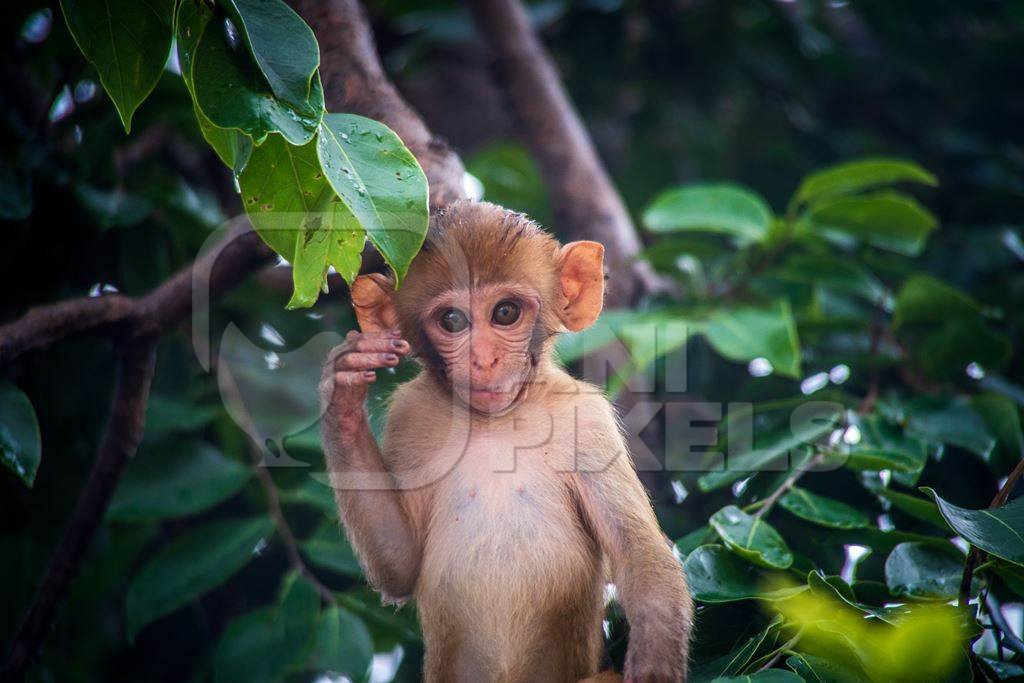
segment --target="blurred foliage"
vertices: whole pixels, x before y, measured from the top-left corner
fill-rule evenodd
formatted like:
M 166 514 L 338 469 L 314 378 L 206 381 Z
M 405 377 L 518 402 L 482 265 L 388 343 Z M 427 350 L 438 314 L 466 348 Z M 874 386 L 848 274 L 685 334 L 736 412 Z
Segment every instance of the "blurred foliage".
M 560 355 L 576 369 L 584 351 L 609 344 L 621 345 L 635 374 L 652 376 L 665 407 L 643 436 L 670 471 L 644 473 L 664 529 L 675 542 L 699 604 L 692 680 L 970 680 L 960 642 L 969 639 L 983 675 L 1006 680 L 1024 675 L 1019 637 L 1024 590 L 1022 502 L 982 513 L 1024 451 L 1021 429 L 1024 166 L 1019 124 L 1024 116 L 1024 4 L 1015 1 L 907 3 L 744 0 L 628 3 L 590 0 L 536 3 L 531 10 L 647 242 L 644 257 L 679 286 L 677 295 L 652 298 L 633 311 L 607 311 L 595 329 L 560 340 Z M 346 305 L 328 295 L 307 311 L 286 311 L 292 286 L 275 287 L 273 274 L 244 284 L 213 308 L 209 327 L 221 361 L 213 375 L 201 370 L 186 330 L 161 343 L 147 431 L 32 678 L 40 680 L 314 680 L 326 672 L 373 680 L 417 680 L 422 650 L 412 606 L 385 608 L 366 585 L 336 522 L 329 489 L 323 483 L 314 391 L 324 350 L 355 323 Z M 0 320 L 12 320 L 33 305 L 79 296 L 145 292 L 192 259 L 220 222 L 245 208 L 221 162 L 241 173 L 252 148 L 212 124 L 250 125 L 236 110 L 197 108 L 174 62 L 119 95 L 93 49 L 84 60 L 55 2 L 5 5 L 0 178 L 4 247 L 0 252 Z M 85 337 L 27 356 L 1 372 L 0 461 L 4 600 L 0 636 L 6 641 L 23 615 L 90 467 L 110 400 L 113 365 L 108 341 Z M 473 45 L 466 13 L 450 2 L 371 1 L 385 59 L 399 79 L 432 69 L 433 57 Z M 523 145 L 503 138 L 462 152 L 485 197 L 551 222 L 543 183 Z M 329 591 L 329 598 L 293 569 L 252 463 L 265 461 L 302 557 Z M 676 435 L 669 412 L 689 401 L 713 407 L 703 424 L 721 423 L 719 443 Z M 992 554 L 976 573 L 967 610 L 945 606 L 959 590 L 967 542 Z M 629 631 L 615 602 L 609 606 L 609 652 L 620 665 Z M 405 366 L 375 387 L 369 404 L 376 429 L 388 391 L 415 371 Z M 299 97 L 281 77 L 259 82 L 282 101 Z M 261 41 L 244 43 L 258 69 Z M 624 391 L 628 378 L 613 375 L 609 391 Z

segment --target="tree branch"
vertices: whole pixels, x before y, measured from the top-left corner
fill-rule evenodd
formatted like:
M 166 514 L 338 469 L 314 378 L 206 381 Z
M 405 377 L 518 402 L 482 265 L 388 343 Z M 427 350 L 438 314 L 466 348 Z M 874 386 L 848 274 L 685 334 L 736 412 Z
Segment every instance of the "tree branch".
M 395 131 L 419 161 L 429 181 L 432 207 L 439 208 L 465 196 L 462 184 L 464 169 L 461 161 L 446 142 L 431 133 L 421 118 L 401 96 L 384 72 L 365 10 L 357 0 L 292 0 L 292 6 L 314 30 L 321 52 L 320 72 L 324 87 L 326 106 L 329 111 L 357 113 L 383 122 Z
M 269 262 L 271 252 L 248 224 L 231 232 L 222 246 L 203 255 L 141 299 L 117 295 L 72 300 L 37 308 L 17 320 L 0 326 L 0 365 L 7 364 L 22 354 L 78 334 L 99 331 L 117 332 L 124 354 L 118 370 L 118 387 L 113 410 L 95 463 L 39 591 L 15 640 L 1 679 L 19 681 L 40 652 L 62 601 L 101 522 L 113 493 L 142 436 L 157 340 L 186 320 L 192 310 L 195 285 L 204 285 L 212 301 Z M 332 110 L 353 112 L 383 121 L 400 135 L 424 169 L 431 186 L 431 203 L 435 208 L 462 197 L 462 163 L 445 143 L 433 136 L 384 75 L 364 11 L 355 0 L 299 0 L 295 3 L 317 33 L 322 49 L 321 73 Z M 278 529 L 283 518 L 275 513 L 271 496 L 277 492 L 262 479 Z M 294 538 L 283 535 L 294 565 Z
M 556 226 L 570 239 L 593 239 L 605 244 L 607 269 L 617 275 L 610 283 L 607 299 L 610 305 L 629 305 L 641 294 L 664 290 L 665 285 L 645 261 L 636 260 L 642 245 L 625 206 L 602 165 L 592 141 L 565 91 L 552 61 L 532 27 L 527 13 L 520 0 L 466 0 L 482 37 L 494 55 L 499 76 L 505 87 L 509 107 L 514 112 L 527 144 L 536 160 L 549 191 Z
M 135 453 L 142 438 L 152 376 L 154 369 L 156 338 L 148 338 L 125 345 L 118 367 L 117 387 L 111 416 L 106 427 L 97 459 L 37 595 L 20 630 L 14 640 L 8 662 L 2 676 L 2 680 L 19 681 L 37 655 L 52 626 L 56 614 L 91 542 L 104 517 L 111 497 L 128 463 Z

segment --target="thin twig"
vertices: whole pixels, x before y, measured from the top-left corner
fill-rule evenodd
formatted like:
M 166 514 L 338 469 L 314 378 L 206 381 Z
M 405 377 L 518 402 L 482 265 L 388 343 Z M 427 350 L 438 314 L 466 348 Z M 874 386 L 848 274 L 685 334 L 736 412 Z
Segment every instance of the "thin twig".
M 820 452 L 814 456 L 803 466 L 793 472 L 771 495 L 767 497 L 754 515 L 754 517 L 760 519 L 764 518 L 782 496 L 788 492 L 804 474 L 823 460 L 824 456 L 824 452 Z
M 258 433 L 243 402 L 232 372 L 227 365 L 221 365 L 218 370 L 221 389 L 227 392 L 235 405 L 235 417 L 244 433 L 256 475 L 264 491 L 267 501 L 268 513 L 283 544 L 292 568 L 312 583 L 327 603 L 336 604 L 336 599 L 330 589 L 321 582 L 304 561 L 299 550 L 298 542 L 284 515 L 277 486 L 263 462 L 263 455 L 253 435 Z
M 994 629 L 1002 634 L 1003 646 L 1019 654 L 1024 654 L 1024 641 L 1014 633 L 1006 621 L 1001 611 L 1000 606 L 993 595 L 991 591 L 989 591 L 983 603 L 986 611 L 990 617 Z

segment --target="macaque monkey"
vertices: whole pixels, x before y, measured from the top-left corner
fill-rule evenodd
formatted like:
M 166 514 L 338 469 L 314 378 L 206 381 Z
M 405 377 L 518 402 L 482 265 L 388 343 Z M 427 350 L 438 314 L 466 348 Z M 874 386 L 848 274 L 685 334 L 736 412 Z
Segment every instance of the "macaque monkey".
M 598 674 L 603 656 L 602 624 L 606 581 L 612 580 L 631 629 L 624 673 L 625 681 L 664 682 L 685 680 L 693 608 L 683 571 L 658 523 L 626 449 L 614 409 L 597 388 L 571 378 L 551 357 L 558 332 L 582 330 L 595 322 L 604 304 L 603 246 L 589 241 L 561 245 L 526 217 L 491 204 L 462 201 L 432 218 L 425 244 L 397 292 L 388 277 L 376 273 L 359 277 L 350 291 L 361 332 L 353 332 L 329 355 L 320 389 L 324 410 L 322 429 L 328 468 L 343 525 L 369 580 L 388 602 L 415 600 L 425 642 L 425 678 L 431 682 L 619 680 L 617 674 Z M 424 370 L 393 393 L 382 443 L 379 447 L 368 423 L 364 397 L 377 369 L 393 367 L 412 353 Z

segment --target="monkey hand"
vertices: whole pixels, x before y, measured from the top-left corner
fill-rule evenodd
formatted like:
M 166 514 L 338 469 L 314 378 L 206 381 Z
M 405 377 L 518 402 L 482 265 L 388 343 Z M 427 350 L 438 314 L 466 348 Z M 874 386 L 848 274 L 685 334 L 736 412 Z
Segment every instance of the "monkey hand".
M 401 338 L 398 329 L 382 332 L 349 332 L 344 342 L 331 351 L 325 364 L 319 388 L 322 410 L 325 416 L 338 420 L 338 425 L 342 432 L 360 428 L 365 424 L 365 400 L 368 387 L 376 378 L 376 368 L 393 368 L 410 349 L 409 343 Z

